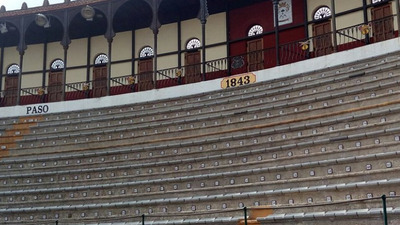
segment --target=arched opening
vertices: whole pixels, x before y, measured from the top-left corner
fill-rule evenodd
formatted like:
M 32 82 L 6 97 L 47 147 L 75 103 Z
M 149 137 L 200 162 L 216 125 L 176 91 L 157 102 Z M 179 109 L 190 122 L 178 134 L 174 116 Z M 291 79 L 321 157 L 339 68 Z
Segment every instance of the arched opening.
M 154 52 L 153 48 L 149 46 L 146 46 L 141 49 L 139 53 L 138 72 L 138 89 L 139 91 L 143 91 L 153 89 L 154 85 L 153 76 L 153 62 Z
M 93 91 L 93 97 L 99 97 L 106 96 L 107 94 L 107 75 L 108 71 L 107 66 L 109 59 L 107 55 L 103 53 L 97 55 L 94 62 L 93 75 L 93 81 L 92 85 Z
M 172 23 L 180 21 L 192 19 L 197 17 L 200 9 L 200 1 L 198 0 L 163 0 L 160 4 L 159 12 L 158 13 L 159 19 L 161 24 L 165 24 Z
M 327 6 L 321 6 L 314 11 L 313 17 L 314 23 L 312 28 L 313 32 L 313 41 L 314 55 L 316 57 L 325 55 L 333 53 L 332 35 L 331 19 L 332 14 L 331 9 Z
M 48 94 L 48 101 L 51 102 L 55 102 L 60 101 L 62 100 L 63 76 L 64 63 L 63 60 L 59 59 L 55 59 L 50 65 L 50 69 L 48 81 L 48 90 L 47 88 Z
M 253 71 L 260 70 L 264 69 L 264 54 L 263 50 L 264 46 L 262 34 L 263 34 L 264 30 L 262 26 L 258 24 L 254 25 L 249 29 L 247 33 L 248 37 L 253 37 L 251 40 L 247 41 L 247 71 Z
M 186 45 L 185 62 L 185 82 L 188 83 L 192 83 L 199 82 L 202 80 L 201 67 L 201 53 L 200 49 L 202 46 L 201 41 L 197 38 L 193 38 L 188 41 Z
M 16 105 L 17 101 L 18 91 L 18 76 L 20 72 L 20 66 L 17 64 L 12 64 L 7 67 L 5 82 L 4 94 L 3 105 L 6 106 L 12 106 Z
M 121 32 L 150 27 L 153 18 L 151 6 L 146 2 L 142 0 L 131 0 L 123 4 L 116 12 L 114 18 L 113 25 L 115 32 Z
M 26 40 L 27 45 L 47 43 L 54 42 L 58 42 L 62 40 L 64 32 L 63 33 L 64 28 L 60 20 L 56 17 L 49 15 L 37 14 L 35 20 L 30 23 L 27 29 L 25 34 Z

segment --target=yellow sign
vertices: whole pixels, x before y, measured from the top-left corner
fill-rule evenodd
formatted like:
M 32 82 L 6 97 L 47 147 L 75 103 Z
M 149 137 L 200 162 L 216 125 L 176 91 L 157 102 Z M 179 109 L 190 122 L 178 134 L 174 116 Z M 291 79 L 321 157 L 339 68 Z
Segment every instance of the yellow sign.
M 256 81 L 256 75 L 252 73 L 245 73 L 247 74 L 242 74 L 228 77 L 223 79 L 221 82 L 221 88 L 224 89 L 234 87 L 236 87 L 253 83 L 257 82 Z

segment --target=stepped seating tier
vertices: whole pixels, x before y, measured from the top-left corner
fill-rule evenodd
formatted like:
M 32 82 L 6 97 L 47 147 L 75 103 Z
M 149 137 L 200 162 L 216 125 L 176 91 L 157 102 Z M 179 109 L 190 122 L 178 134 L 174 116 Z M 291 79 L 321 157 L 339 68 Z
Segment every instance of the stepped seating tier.
M 53 114 L 36 117 L 8 118 L 0 123 L 0 222 L 7 224 L 50 224 L 57 220 L 70 224 L 80 221 L 86 223 L 139 224 L 142 214 L 146 214 L 148 223 L 157 224 L 243 224 L 243 207 L 248 206 L 253 213 L 259 207 L 265 211 L 258 216 L 249 218 L 254 224 L 296 224 L 300 221 L 309 224 L 324 224 L 327 219 L 343 225 L 348 219 L 369 224 L 381 217 L 381 195 L 388 195 L 388 212 L 396 219 L 400 213 L 398 193 L 400 162 L 398 145 L 400 141 L 399 115 L 400 105 L 399 95 L 400 58 L 393 54 L 324 70 L 221 91 L 136 105 L 128 105 L 118 108 Z

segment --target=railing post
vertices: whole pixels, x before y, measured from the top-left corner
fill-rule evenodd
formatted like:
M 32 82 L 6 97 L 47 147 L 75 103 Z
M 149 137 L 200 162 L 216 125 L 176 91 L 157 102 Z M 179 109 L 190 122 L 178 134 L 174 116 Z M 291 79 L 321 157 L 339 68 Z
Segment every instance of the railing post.
M 145 225 L 145 214 L 142 214 L 142 225 Z
M 55 221 L 56 225 L 58 225 L 58 220 Z
M 244 219 L 245 225 L 248 225 L 247 216 L 247 207 L 245 207 L 243 208 L 244 212 Z
M 383 213 L 384 225 L 388 225 L 387 216 L 387 212 L 386 199 L 386 195 L 382 195 L 383 209 Z

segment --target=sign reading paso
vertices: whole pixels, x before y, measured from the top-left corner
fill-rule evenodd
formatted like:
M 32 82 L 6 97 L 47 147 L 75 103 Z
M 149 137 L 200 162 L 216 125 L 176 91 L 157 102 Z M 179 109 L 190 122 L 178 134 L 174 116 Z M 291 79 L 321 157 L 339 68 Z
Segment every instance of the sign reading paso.
M 236 87 L 253 83 L 257 82 L 256 81 L 256 75 L 252 73 L 246 73 L 244 74 L 236 75 L 224 78 L 221 82 L 221 88 L 224 89 L 234 87 Z
M 47 105 L 39 105 L 37 106 L 30 106 L 26 107 L 26 113 L 27 115 L 44 114 L 49 112 L 49 106 Z

